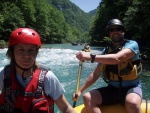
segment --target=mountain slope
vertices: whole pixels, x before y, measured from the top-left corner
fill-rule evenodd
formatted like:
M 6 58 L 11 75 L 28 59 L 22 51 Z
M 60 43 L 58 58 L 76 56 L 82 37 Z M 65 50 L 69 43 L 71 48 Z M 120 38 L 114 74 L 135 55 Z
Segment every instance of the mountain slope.
M 60 11 L 62 12 L 65 18 L 67 23 L 72 27 L 76 27 L 81 33 L 89 31 L 92 20 L 92 16 L 90 14 L 86 13 L 83 11 L 77 6 L 73 3 L 68 0 L 48 0 L 50 4 L 51 3 L 54 6 Z
M 95 9 L 87 13 L 90 14 L 91 16 L 95 16 L 97 11 L 97 9 Z

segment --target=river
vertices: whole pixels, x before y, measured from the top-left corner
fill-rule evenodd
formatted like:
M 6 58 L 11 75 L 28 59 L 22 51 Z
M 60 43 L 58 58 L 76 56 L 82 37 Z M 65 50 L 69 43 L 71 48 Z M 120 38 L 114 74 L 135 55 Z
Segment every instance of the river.
M 54 73 L 60 81 L 65 89 L 66 90 L 65 95 L 70 104 L 73 105 L 72 96 L 73 93 L 75 93 L 77 81 L 78 76 L 79 62 L 76 58 L 75 54 L 79 51 L 83 49 L 83 45 L 73 46 L 70 44 L 46 44 L 41 46 L 43 47 L 41 48 L 37 57 L 37 61 L 43 65 L 44 65 L 50 68 Z M 143 71 L 140 77 L 142 81 L 143 93 L 143 97 L 147 99 L 150 99 L 150 68 L 147 62 L 143 66 Z M 80 85 L 84 84 L 83 83 L 91 72 L 93 71 L 97 64 L 98 63 L 83 62 L 81 74 Z M 1 68 L 7 64 L 9 63 L 9 61 L 6 57 L 5 55 L 7 50 L 7 48 L 3 49 L 0 49 L 0 68 Z M 102 79 L 101 77 L 94 85 L 86 90 L 86 91 L 90 90 L 94 88 L 105 86 L 106 84 Z M 100 54 L 103 48 L 104 47 L 90 47 L 92 53 Z M 81 98 L 77 101 L 77 105 L 81 104 L 82 102 L 82 98 Z M 59 111 L 57 107 L 55 105 L 55 113 L 59 113 Z

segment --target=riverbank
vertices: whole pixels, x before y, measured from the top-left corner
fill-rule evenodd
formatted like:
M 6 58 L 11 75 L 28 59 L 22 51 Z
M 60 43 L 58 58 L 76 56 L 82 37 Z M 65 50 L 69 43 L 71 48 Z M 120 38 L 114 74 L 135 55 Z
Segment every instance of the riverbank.
M 9 47 L 6 45 L 8 45 L 4 40 L 0 40 L 0 49 L 3 49 Z

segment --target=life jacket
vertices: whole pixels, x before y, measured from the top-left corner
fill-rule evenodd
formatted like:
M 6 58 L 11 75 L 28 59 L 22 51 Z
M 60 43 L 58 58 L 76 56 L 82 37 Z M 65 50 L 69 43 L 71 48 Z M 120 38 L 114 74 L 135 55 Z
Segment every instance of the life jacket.
M 48 70 L 48 69 L 42 67 L 38 67 L 35 71 L 29 83 L 25 89 L 21 86 L 16 77 L 15 73 L 11 70 L 9 65 L 4 68 L 4 88 L 2 93 L 0 96 L 0 113 L 54 113 L 54 101 L 49 97 L 45 96 L 43 88 L 44 80 L 46 74 Z
M 101 73 L 102 71 L 102 76 L 103 76 L 105 81 L 107 82 L 112 81 L 123 81 L 134 80 L 138 78 L 140 73 L 141 73 L 142 69 L 142 65 L 140 59 L 138 60 L 133 60 L 129 59 L 129 60 L 122 62 L 121 63 L 112 65 L 108 64 L 101 64 L 100 69 Z M 105 48 L 104 54 L 113 54 L 117 53 L 123 49 L 123 47 L 125 44 L 127 40 L 125 40 L 124 43 L 121 44 L 121 46 L 113 50 L 111 46 L 111 45 Z
M 90 49 L 84 49 L 81 51 L 90 52 Z

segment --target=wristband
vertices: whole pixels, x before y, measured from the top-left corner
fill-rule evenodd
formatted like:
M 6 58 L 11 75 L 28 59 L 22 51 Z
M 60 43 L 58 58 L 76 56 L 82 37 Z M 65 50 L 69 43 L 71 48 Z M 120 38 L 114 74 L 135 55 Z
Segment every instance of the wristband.
M 91 58 L 91 62 L 92 64 L 95 60 L 96 54 L 90 54 Z

